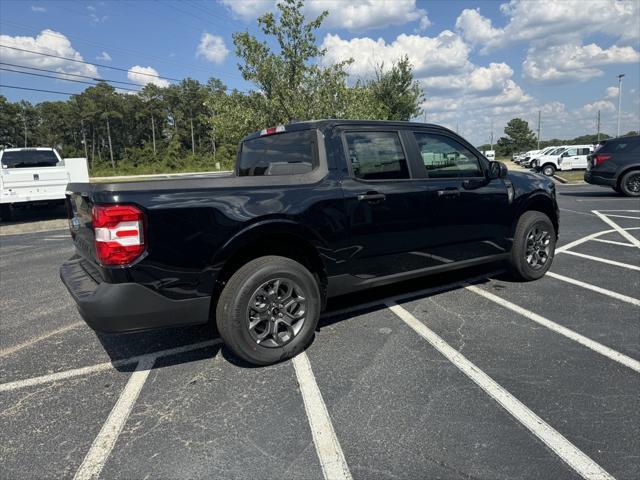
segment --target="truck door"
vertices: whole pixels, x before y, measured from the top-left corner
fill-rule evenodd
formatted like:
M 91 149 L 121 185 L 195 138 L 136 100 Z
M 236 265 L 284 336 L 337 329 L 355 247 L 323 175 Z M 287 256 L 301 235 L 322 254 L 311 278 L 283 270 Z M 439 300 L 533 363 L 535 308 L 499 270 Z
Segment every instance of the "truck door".
M 433 132 L 425 130 L 412 133 L 426 174 L 425 210 L 427 214 L 426 241 L 423 247 L 425 253 L 446 262 L 471 262 L 480 258 L 506 253 L 509 248 L 507 239 L 511 223 L 509 212 L 509 199 L 507 187 L 503 179 L 487 179 L 487 161 L 480 158 L 456 136 L 440 132 Z
M 341 139 L 349 170 L 342 183 L 349 226 L 352 255 L 348 260 L 350 274 L 365 279 L 401 273 L 429 266 L 431 260 L 422 250 L 427 225 L 425 213 L 425 186 L 423 180 L 414 178 L 406 142 L 407 133 L 396 129 L 354 129 L 341 132 Z

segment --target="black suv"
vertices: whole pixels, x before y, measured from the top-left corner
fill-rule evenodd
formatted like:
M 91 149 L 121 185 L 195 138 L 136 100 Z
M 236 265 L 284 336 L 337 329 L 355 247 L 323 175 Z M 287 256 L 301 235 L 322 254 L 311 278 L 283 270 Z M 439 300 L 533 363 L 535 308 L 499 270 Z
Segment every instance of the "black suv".
M 640 136 L 626 136 L 602 141 L 593 153 L 588 158 L 588 163 L 584 178 L 587 183 L 612 187 L 614 190 L 627 196 L 640 196 Z

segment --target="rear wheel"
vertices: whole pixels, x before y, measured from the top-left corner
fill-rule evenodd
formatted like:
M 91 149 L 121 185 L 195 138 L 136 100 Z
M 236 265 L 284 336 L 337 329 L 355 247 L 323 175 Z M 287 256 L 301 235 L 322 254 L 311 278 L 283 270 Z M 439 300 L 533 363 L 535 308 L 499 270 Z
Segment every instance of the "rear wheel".
M 274 256 L 264 256 L 251 261 L 239 269 L 230 279 L 220 295 L 216 311 L 216 319 L 218 330 L 226 345 L 240 358 L 255 365 L 266 365 L 278 362 L 294 356 L 303 350 L 312 338 L 319 318 L 321 301 L 317 282 L 309 270 L 299 263 L 286 257 Z
M 555 253 L 556 233 L 553 224 L 546 214 L 536 211 L 527 211 L 520 218 L 516 228 L 509 262 L 512 273 L 517 279 L 527 281 L 538 279 L 543 276 L 549 270 Z
M 633 197 L 640 196 L 640 170 L 633 170 L 624 174 L 621 179 L 619 185 L 620 190 L 624 195 Z
M 542 173 L 547 176 L 552 176 L 554 175 L 556 170 L 555 166 L 551 164 L 546 164 L 548 165 L 544 165 L 542 169 Z

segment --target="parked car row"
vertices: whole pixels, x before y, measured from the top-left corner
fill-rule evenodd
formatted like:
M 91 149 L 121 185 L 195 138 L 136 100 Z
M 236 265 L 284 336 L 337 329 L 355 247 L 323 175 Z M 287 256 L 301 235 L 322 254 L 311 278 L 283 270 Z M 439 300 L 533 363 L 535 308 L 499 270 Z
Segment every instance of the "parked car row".
M 566 145 L 564 146 L 550 146 L 540 150 L 534 150 L 514 155 L 512 161 L 525 167 L 531 168 L 548 176 L 553 176 L 557 170 L 563 171 L 581 169 L 587 169 L 588 157 L 594 150 L 594 145 Z

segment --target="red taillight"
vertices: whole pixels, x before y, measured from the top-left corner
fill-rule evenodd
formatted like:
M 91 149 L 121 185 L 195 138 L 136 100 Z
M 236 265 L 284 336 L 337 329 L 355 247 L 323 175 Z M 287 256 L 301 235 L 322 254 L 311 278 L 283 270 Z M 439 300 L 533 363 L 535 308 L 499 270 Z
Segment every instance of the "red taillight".
M 145 251 L 144 226 L 144 216 L 142 211 L 135 206 L 127 205 L 95 205 L 92 210 L 93 226 L 95 237 L 96 256 L 101 265 L 125 265 L 129 264 L 139 257 Z
M 595 154 L 593 157 L 593 166 L 597 166 L 602 164 L 606 161 L 611 159 L 613 155 L 607 154 Z
M 264 129 L 260 132 L 260 136 L 273 135 L 271 134 L 281 133 L 285 131 L 285 129 L 284 125 L 278 125 L 280 126 L 273 127 L 269 127 L 265 129 Z

